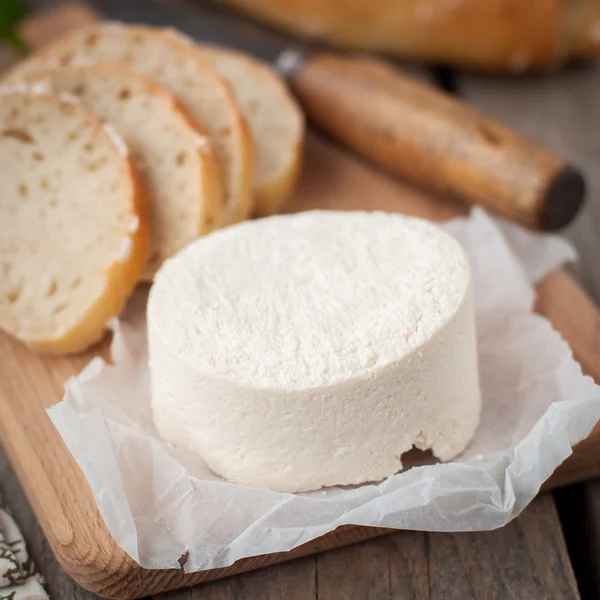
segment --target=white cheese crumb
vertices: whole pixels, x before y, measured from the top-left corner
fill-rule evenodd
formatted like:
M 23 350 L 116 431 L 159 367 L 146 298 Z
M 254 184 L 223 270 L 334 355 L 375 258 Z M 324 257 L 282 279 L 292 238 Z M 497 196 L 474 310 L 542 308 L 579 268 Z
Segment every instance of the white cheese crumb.
M 136 232 L 139 228 L 140 221 L 138 216 L 136 214 L 131 221 L 128 226 L 127 231 L 132 234 Z
M 117 262 L 122 263 L 128 260 L 131 254 L 132 248 L 133 247 L 131 238 L 126 236 L 123 240 L 122 244 L 117 257 Z
M 122 156 L 127 157 L 129 153 L 128 148 L 124 140 L 110 124 L 106 123 L 102 126 L 110 138 L 113 144 L 117 149 Z
M 485 459 L 484 455 L 480 454 L 477 454 L 475 457 L 475 458 L 477 461 L 481 461 Z

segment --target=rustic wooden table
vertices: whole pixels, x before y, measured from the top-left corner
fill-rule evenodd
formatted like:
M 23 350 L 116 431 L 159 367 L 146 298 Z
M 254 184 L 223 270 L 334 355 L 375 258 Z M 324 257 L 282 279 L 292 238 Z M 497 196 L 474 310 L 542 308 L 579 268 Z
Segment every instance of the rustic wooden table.
M 600 481 L 593 481 L 540 495 L 512 524 L 493 532 L 453 534 L 401 532 L 370 541 L 186 590 L 161 595 L 157 600 L 260 599 L 314 600 L 385 598 L 396 599 L 493 599 L 516 598 L 520 600 L 550 598 L 564 600 L 575 598 L 600 598 Z M 563 233 L 577 246 L 581 259 L 572 270 L 596 301 L 600 303 L 600 65 L 578 65 L 556 73 L 522 77 L 489 77 L 445 70 L 432 72 L 439 84 L 569 159 L 584 170 L 589 186 L 588 203 L 576 221 Z M 64 572 L 54 558 L 8 461 L 0 448 L 0 488 L 22 529 L 32 555 L 54 600 L 91 600 L 98 597 L 77 586 Z M 49 4 L 40 0 L 33 0 L 30 4 Z

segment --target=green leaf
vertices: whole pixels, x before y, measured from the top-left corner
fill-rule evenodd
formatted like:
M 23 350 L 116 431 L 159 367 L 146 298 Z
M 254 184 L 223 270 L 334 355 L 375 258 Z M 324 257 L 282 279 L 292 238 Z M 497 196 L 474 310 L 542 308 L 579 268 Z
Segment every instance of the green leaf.
M 22 19 L 26 12 L 20 0 L 0 0 L 0 41 L 22 48 L 23 44 L 16 32 L 16 26 L 20 19 Z

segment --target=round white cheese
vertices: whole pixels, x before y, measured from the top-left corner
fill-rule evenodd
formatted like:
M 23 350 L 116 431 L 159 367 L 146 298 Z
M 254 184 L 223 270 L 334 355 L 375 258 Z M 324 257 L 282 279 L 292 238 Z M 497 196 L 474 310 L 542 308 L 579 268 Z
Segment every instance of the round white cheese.
M 412 447 L 431 450 L 440 460 L 452 459 L 466 447 L 479 421 L 480 405 L 473 303 L 468 260 L 458 242 L 437 227 L 420 219 L 388 214 L 316 211 L 243 223 L 201 238 L 165 264 L 155 278 L 148 305 L 148 328 L 154 421 L 162 437 L 201 456 L 214 472 L 236 483 L 290 492 L 379 480 L 401 469 L 401 455 Z

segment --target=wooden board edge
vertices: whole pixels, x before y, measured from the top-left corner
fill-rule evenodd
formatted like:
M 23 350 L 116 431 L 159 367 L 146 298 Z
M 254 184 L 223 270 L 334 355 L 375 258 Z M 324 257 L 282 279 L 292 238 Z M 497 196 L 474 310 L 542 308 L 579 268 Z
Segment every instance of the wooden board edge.
M 74 480 L 68 482 L 71 488 L 79 488 L 84 495 L 79 502 L 89 529 L 87 534 L 70 521 L 68 516 L 61 511 L 55 512 L 50 515 L 39 505 L 38 497 L 32 490 L 32 478 L 25 476 L 26 466 L 29 472 L 34 464 L 37 473 L 33 480 L 44 486 L 45 482 L 44 466 L 34 448 L 25 443 L 13 444 L 15 439 L 25 438 L 26 432 L 20 428 L 10 436 L 5 435 L 4 423 L 15 422 L 7 413 L 8 409 L 0 404 L 0 434 L 5 443 L 6 452 L 47 538 L 53 553 L 67 574 L 77 583 L 89 591 L 114 600 L 131 600 L 177 588 L 185 587 L 269 566 L 318 552 L 351 544 L 386 534 L 395 530 L 350 525 L 340 527 L 291 551 L 262 555 L 239 560 L 231 566 L 186 574 L 182 569 L 157 570 L 145 569 L 134 560 L 115 542 L 97 508 L 88 483 L 66 446 L 60 447 L 68 466 L 64 473 L 72 473 Z M 58 433 L 47 417 L 47 431 L 58 437 Z
M 27 495 L 34 505 L 34 509 L 55 555 L 67 573 L 79 584 L 91 591 L 110 598 L 127 600 L 230 576 L 295 559 L 311 554 L 359 542 L 395 531 L 357 526 L 342 527 L 289 552 L 257 556 L 241 560 L 229 567 L 187 574 L 181 570 L 148 570 L 141 567 L 115 543 L 98 514 L 92 514 L 90 518 L 100 518 L 101 530 L 96 532 L 99 537 L 113 542 L 93 556 L 77 536 L 69 542 L 61 541 L 55 530 L 55 524 L 43 519 L 44 512 L 41 506 L 36 506 L 36 493 L 30 488 L 36 484 L 30 483 Z M 582 348 L 577 347 L 578 336 L 573 336 L 573 319 L 568 317 L 570 298 L 588 296 L 563 270 L 549 276 L 539 287 L 544 293 L 539 294 L 538 310 L 552 321 L 556 327 L 571 344 L 575 355 L 586 371 L 600 381 L 600 349 L 593 346 L 595 336 L 585 335 Z M 590 449 L 600 442 L 600 426 L 597 425 L 588 439 L 578 445 L 572 456 L 559 467 L 543 488 L 548 489 L 587 477 L 600 474 L 600 456 L 597 452 L 592 455 L 581 450 Z M 49 40 L 56 36 L 56 24 L 70 30 L 76 20 L 78 26 L 98 19 L 96 14 L 76 13 L 75 17 L 63 14 L 58 19 L 55 13 L 48 12 L 49 21 L 43 23 L 43 31 L 24 28 L 22 35 L 33 45 L 37 46 L 46 34 Z M 585 302 L 583 327 L 586 323 L 597 330 L 596 342 L 600 346 L 600 314 L 589 298 Z M 12 448 L 8 455 L 23 484 L 28 481 L 19 455 L 20 449 Z M 82 480 L 84 493 L 91 498 L 89 486 L 65 447 L 65 452 L 77 473 L 76 477 Z M 552 290 L 560 292 L 559 307 L 545 302 L 556 295 Z M 567 277 L 567 293 L 560 288 L 560 280 Z M 83 6 L 84 3 L 74 2 L 70 4 Z
M 347 546 L 393 533 L 397 530 L 353 525 L 346 525 L 290 551 L 261 555 L 242 559 L 227 567 L 196 572 L 187 574 L 180 570 L 159 571 L 139 569 L 139 577 L 143 582 L 142 586 L 134 596 L 128 595 L 118 598 L 122 600 L 131 600 L 160 592 L 182 588 L 221 579 L 289 561 L 330 550 Z
M 592 299 L 565 269 L 559 269 L 550 274 L 538 284 L 535 311 L 547 317 L 554 327 L 570 345 L 575 358 L 581 366 L 583 372 L 600 384 L 600 310 Z M 596 449 L 600 447 L 600 422 L 595 425 L 588 437 L 575 446 L 572 453 L 555 471 L 541 488 L 545 490 L 553 489 L 592 478 L 600 476 L 600 453 Z M 573 307 L 577 307 L 578 318 L 573 320 Z
M 183 569 L 146 569 L 137 563 L 119 547 L 117 554 L 113 556 L 113 562 L 119 565 L 119 569 L 111 573 L 98 571 L 99 564 L 90 569 L 82 569 L 82 563 L 74 565 L 73 560 L 65 560 L 64 552 L 57 553 L 55 548 L 51 543 L 51 548 L 66 573 L 78 584 L 89 591 L 112 600 L 134 600 L 173 590 L 184 588 L 256 570 L 322 552 L 350 545 L 396 532 L 398 530 L 349 525 L 340 527 L 333 531 L 290 551 L 253 556 L 239 560 L 230 566 L 191 573 L 185 573 Z
M 42 435 L 56 437 L 63 463 L 63 473 L 74 478 L 69 484 L 82 490 L 85 498 L 79 498 L 79 505 L 84 510 L 87 524 L 94 523 L 87 533 L 78 528 L 64 514 L 47 515 L 47 507 L 38 506 L 39 497 L 32 487 L 36 485 L 48 485 L 43 481 L 47 477 L 45 461 L 52 460 L 27 443 L 28 435 L 24 429 L 1 437 L 7 441 L 6 449 L 14 468 L 24 485 L 52 549 L 63 568 L 81 586 L 93 592 L 109 598 L 128 600 L 226 577 L 295 559 L 304 556 L 370 539 L 394 531 L 358 526 L 345 526 L 291 551 L 264 555 L 243 559 L 228 567 L 187 574 L 181 569 L 165 570 L 150 570 L 142 568 L 113 540 L 96 506 L 87 481 L 47 417 Z M 577 335 L 573 327 L 596 328 L 600 333 L 600 312 L 574 280 L 563 269 L 553 273 L 541 284 L 537 309 L 553 321 L 555 327 L 565 338 L 579 341 L 572 346 L 576 358 L 585 357 L 584 370 L 591 371 L 599 380 L 600 348 L 589 346 L 596 344 L 594 337 Z M 600 474 L 600 455 L 592 450 L 600 443 L 600 425 L 596 425 L 589 438 L 577 446 L 572 456 L 559 467 L 543 487 L 549 489 L 587 477 Z M 19 420 L 4 412 L 11 411 L 9 407 L 0 405 L 0 431 L 5 423 L 15 423 Z M 574 322 L 569 308 L 574 299 L 581 308 L 582 323 Z M 544 298 L 553 296 L 560 290 L 561 303 L 545 305 Z M 35 473 L 26 475 L 26 464 L 29 470 L 35 465 Z

